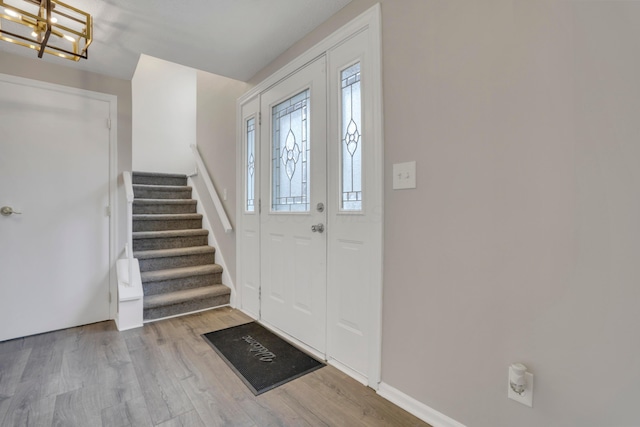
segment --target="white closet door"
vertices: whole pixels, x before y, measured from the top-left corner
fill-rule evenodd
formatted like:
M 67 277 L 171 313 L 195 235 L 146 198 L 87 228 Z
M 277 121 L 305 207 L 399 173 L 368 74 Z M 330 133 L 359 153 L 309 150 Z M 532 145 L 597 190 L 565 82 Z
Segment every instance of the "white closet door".
M 106 211 L 109 201 L 109 151 L 110 131 L 107 126 L 109 103 L 67 93 L 0 80 L 0 206 L 9 206 L 22 213 L 0 217 L 0 341 L 109 319 L 109 218 Z

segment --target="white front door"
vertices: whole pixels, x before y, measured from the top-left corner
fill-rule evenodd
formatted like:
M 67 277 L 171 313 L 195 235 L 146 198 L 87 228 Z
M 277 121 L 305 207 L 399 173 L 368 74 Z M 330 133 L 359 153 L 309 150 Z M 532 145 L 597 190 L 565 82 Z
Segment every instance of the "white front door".
M 111 112 L 108 102 L 46 88 L 29 86 L 0 78 L 0 206 L 8 206 L 21 213 L 0 217 L 0 341 L 109 319 L 109 219 L 105 209 L 109 204 L 109 158 L 110 131 L 106 124 Z
M 323 354 L 326 344 L 326 234 L 323 229 L 326 225 L 326 103 L 326 60 L 322 57 L 261 95 L 262 124 L 261 129 L 261 216 L 261 319 Z

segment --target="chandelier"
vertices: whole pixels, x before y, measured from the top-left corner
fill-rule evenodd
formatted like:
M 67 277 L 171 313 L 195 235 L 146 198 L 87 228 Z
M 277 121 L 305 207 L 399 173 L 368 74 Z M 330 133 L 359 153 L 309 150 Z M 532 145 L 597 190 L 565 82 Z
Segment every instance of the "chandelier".
M 45 52 L 63 58 L 78 61 L 82 58 L 88 59 L 88 48 L 92 41 L 93 21 L 90 14 L 69 5 L 56 0 L 0 0 L 0 40 L 5 41 L 36 50 L 40 59 Z

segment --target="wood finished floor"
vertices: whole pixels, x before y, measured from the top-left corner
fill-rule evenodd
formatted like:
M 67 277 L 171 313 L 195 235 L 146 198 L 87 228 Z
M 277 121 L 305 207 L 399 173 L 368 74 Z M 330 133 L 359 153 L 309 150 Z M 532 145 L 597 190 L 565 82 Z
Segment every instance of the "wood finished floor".
M 240 312 L 227 307 L 189 316 L 156 322 L 135 330 L 118 332 L 113 322 L 105 322 L 8 341 L 0 342 L 0 426 L 120 427 L 155 426 L 169 427 L 228 426 L 429 426 L 423 422 L 378 396 L 372 389 L 365 387 L 334 368 L 327 366 L 257 397 L 245 386 L 200 336 L 204 333 L 244 323 L 252 320 Z

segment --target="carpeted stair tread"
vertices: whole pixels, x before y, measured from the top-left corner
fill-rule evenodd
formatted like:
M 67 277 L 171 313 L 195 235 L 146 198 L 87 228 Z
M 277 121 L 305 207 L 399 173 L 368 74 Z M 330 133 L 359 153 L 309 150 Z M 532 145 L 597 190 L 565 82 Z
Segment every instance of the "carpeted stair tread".
M 215 253 L 215 248 L 210 246 L 195 246 L 197 247 L 178 248 L 155 250 L 140 251 L 134 252 L 134 257 L 140 260 L 171 257 L 191 255 L 211 253 Z
M 145 189 L 157 191 L 165 191 L 170 192 L 178 190 L 192 191 L 192 187 L 188 186 L 164 185 L 141 184 L 133 184 L 133 189 Z M 136 199 L 140 201 L 140 198 Z
M 197 201 L 193 199 L 180 198 L 176 199 L 169 198 L 161 199 L 150 199 L 140 198 L 133 201 L 133 214 L 170 214 L 193 213 L 197 213 Z
M 134 205 L 137 204 L 155 205 L 156 204 L 183 204 L 196 205 L 197 201 L 194 199 L 152 199 L 138 198 L 133 201 Z
M 146 172 L 136 171 L 132 173 L 133 178 L 134 177 L 150 177 L 171 178 L 186 178 L 185 174 L 168 173 L 150 172 Z
M 215 285 L 196 288 L 149 296 L 145 297 L 143 304 L 145 310 L 188 302 L 201 299 L 210 298 L 227 295 L 229 295 L 231 291 L 227 286 L 221 284 L 219 285 Z
M 209 232 L 205 229 L 180 229 L 178 230 L 171 230 L 151 231 L 133 232 L 132 235 L 134 240 L 139 239 L 156 239 L 174 237 L 208 236 Z
M 149 271 L 141 273 L 141 277 L 142 283 L 171 280 L 176 279 L 211 274 L 222 273 L 223 269 L 219 264 L 208 264 L 206 265 L 177 268 L 162 270 Z
M 155 250 L 208 245 L 208 230 L 200 228 L 185 229 L 181 227 L 173 227 L 176 229 L 148 231 L 137 231 L 133 232 L 133 244 L 134 252 L 149 250 Z M 147 230 L 153 230 L 153 227 L 146 227 Z
M 162 185 L 187 185 L 187 176 L 183 174 L 164 173 L 146 172 L 133 172 L 132 177 L 133 184 Z
M 181 214 L 137 214 L 133 215 L 133 220 L 136 221 L 159 221 L 157 220 L 167 221 L 193 219 L 202 219 L 204 215 L 195 213 L 185 213 Z
M 176 185 L 172 184 L 168 185 L 140 184 L 133 184 L 134 200 L 134 204 L 136 199 L 192 199 L 192 187 L 185 185 Z
M 133 214 L 133 232 L 145 232 L 171 230 L 198 229 L 202 229 L 203 214 L 193 213 L 158 213 L 150 214 Z

